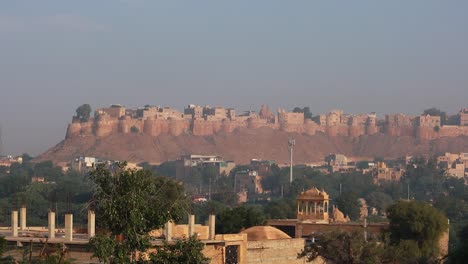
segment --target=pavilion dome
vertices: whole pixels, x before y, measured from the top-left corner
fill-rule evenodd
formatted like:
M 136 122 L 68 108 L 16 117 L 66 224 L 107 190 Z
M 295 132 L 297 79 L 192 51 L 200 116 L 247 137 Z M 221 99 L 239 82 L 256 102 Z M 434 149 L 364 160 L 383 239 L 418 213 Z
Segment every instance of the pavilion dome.
M 276 228 L 269 226 L 255 226 L 247 229 L 241 232 L 241 234 L 247 234 L 248 241 L 273 240 L 284 239 L 290 239 L 291 237 L 282 231 Z
M 306 191 L 302 192 L 298 195 L 297 199 L 304 200 L 328 200 L 329 198 L 328 194 L 324 191 L 323 190 L 321 191 L 314 187 Z

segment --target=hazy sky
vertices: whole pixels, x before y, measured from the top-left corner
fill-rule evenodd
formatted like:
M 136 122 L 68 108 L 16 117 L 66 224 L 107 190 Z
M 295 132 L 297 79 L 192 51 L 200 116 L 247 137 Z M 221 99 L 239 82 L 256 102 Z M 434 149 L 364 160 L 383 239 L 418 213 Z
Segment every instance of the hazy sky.
M 230 106 L 240 110 L 257 110 L 263 102 L 276 107 L 310 106 L 313 114 L 339 107 L 349 113 L 375 111 L 380 114 L 389 112 L 418 113 L 427 107 L 436 106 L 452 114 L 464 106 L 468 108 L 468 1 L 393 0 L 389 1 L 298 1 L 255 0 L 233 1 L 79 0 L 36 1 L 4 0 L 0 2 L 0 124 L 2 128 L 3 153 L 40 153 L 62 140 L 75 109 L 82 103 L 89 103 L 94 108 L 116 103 L 131 107 L 151 104 L 181 108 L 190 103 Z

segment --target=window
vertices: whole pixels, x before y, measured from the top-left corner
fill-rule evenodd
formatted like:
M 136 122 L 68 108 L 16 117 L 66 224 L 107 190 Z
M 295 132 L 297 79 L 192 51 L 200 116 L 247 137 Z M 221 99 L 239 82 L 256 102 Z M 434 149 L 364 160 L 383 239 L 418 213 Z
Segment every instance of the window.
M 238 245 L 227 245 L 226 248 L 225 263 L 228 264 L 236 264 L 238 263 L 239 247 Z

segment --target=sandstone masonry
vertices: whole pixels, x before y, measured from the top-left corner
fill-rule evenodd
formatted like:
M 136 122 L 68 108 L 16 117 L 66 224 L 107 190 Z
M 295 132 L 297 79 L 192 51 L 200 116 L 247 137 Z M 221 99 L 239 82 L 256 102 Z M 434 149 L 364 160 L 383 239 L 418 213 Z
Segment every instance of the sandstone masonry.
M 345 115 L 342 110 L 333 110 L 326 114 L 322 114 L 311 119 L 305 118 L 303 113 L 288 112 L 283 109 L 278 109 L 276 115 L 272 113 L 267 106 L 263 106 L 259 112 L 250 111 L 239 114 L 234 109 L 221 107 L 199 106 L 190 104 L 184 109 L 183 113 L 175 109 L 168 107 L 148 106 L 136 109 L 128 109 L 120 105 L 113 105 L 107 108 L 101 108 L 96 110 L 93 117 L 86 122 L 82 122 L 76 117 L 72 118 L 72 123 L 68 125 L 66 138 L 72 138 L 82 136 L 91 136 L 104 137 L 116 133 L 142 133 L 156 137 L 162 134 L 169 134 L 175 136 L 183 134 L 191 134 L 197 136 L 207 136 L 222 132 L 230 133 L 239 128 L 245 128 L 256 129 L 264 127 L 276 130 L 312 135 L 322 132 L 330 137 L 342 136 L 347 137 L 356 137 L 381 133 L 387 134 L 391 136 L 411 136 L 424 140 L 430 140 L 442 137 L 452 137 L 468 135 L 468 109 L 463 109 L 456 115 L 457 125 L 442 125 L 440 116 L 408 116 L 401 114 L 387 114 L 384 120 L 377 120 L 376 113 Z

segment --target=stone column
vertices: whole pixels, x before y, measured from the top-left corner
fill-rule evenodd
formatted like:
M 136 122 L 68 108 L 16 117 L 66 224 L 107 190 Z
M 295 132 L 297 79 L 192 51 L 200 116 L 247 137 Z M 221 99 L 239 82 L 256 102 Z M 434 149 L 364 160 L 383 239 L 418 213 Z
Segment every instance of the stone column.
M 54 239 L 55 237 L 55 212 L 51 211 L 49 211 L 48 214 L 48 238 L 50 239 Z
M 19 211 L 15 210 L 11 212 L 11 223 L 12 237 L 18 237 L 18 212 Z
M 166 241 L 172 241 L 172 223 L 169 221 L 165 224 L 164 233 Z
M 65 214 L 65 240 L 68 241 L 72 241 L 73 239 L 73 214 Z
M 90 238 L 95 236 L 95 212 L 92 210 L 88 210 L 88 237 Z
M 188 218 L 188 230 L 189 234 L 188 234 L 190 237 L 194 235 L 195 231 L 195 215 L 191 214 L 190 214 Z
M 24 206 L 20 208 L 20 229 L 24 231 L 25 229 L 26 231 L 26 206 L 25 208 Z
M 211 214 L 209 216 L 209 222 L 208 220 L 209 228 L 209 238 L 210 240 L 214 240 L 215 238 L 215 225 L 216 219 L 215 215 Z

